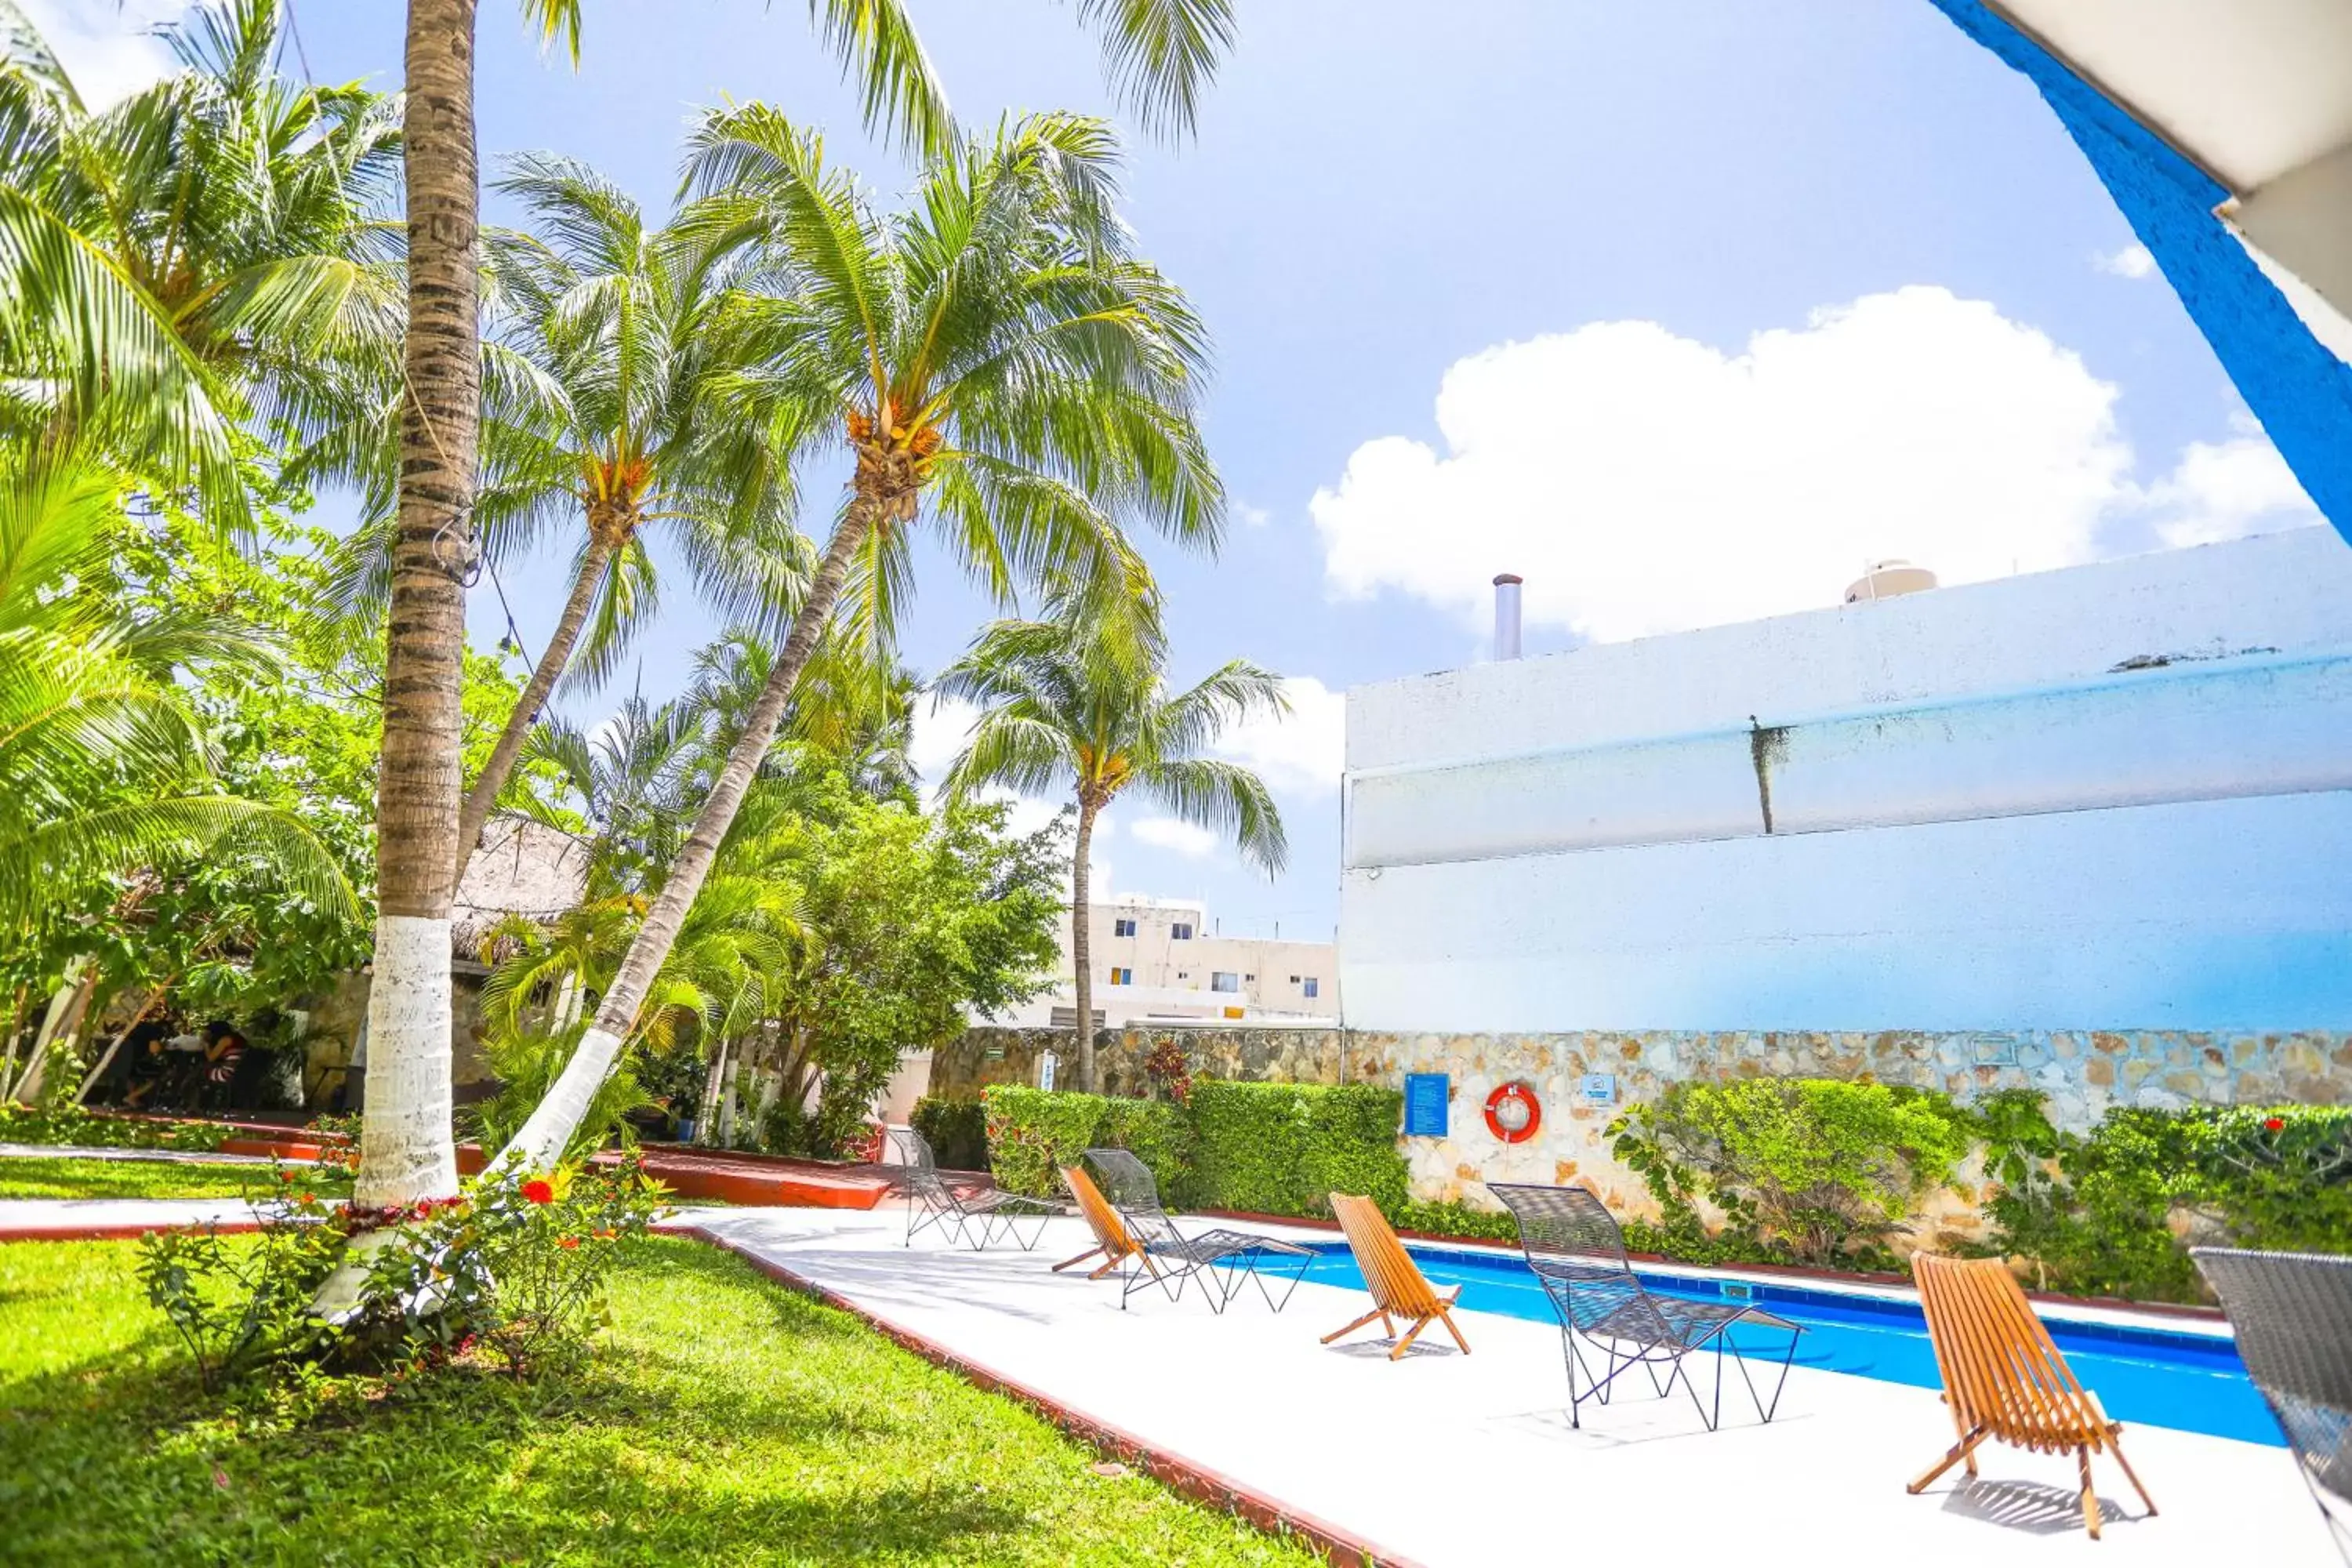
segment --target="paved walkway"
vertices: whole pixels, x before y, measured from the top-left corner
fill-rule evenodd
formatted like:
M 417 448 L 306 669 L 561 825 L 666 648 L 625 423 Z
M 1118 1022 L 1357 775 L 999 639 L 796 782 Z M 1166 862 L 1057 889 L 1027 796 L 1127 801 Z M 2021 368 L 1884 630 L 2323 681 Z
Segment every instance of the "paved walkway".
M 1685 1396 L 1622 1400 L 1569 1427 L 1559 1337 L 1551 1325 L 1475 1312 L 1459 1314 L 1475 1354 L 1425 1343 L 1394 1364 L 1371 1336 L 1324 1348 L 1316 1340 L 1363 1310 L 1360 1294 L 1307 1283 L 1278 1318 L 1248 1295 L 1220 1319 L 1192 1292 L 1179 1305 L 1139 1293 L 1122 1313 L 1116 1287 L 1048 1270 L 1088 1244 L 1076 1221 L 1054 1221 L 1036 1251 L 953 1252 L 927 1237 L 905 1248 L 899 1214 L 733 1209 L 684 1218 L 989 1370 L 1431 1568 L 1587 1562 L 1951 1564 L 2043 1562 L 2320 1568 L 2338 1561 L 2284 1450 L 2142 1426 L 2126 1432 L 2128 1451 L 2164 1513 L 2146 1521 L 2117 1468 L 2094 1460 L 2107 1527 L 2097 1546 L 2083 1537 L 2071 1460 L 1988 1447 L 1974 1487 L 1946 1480 L 1916 1499 L 1903 1486 L 1952 1442 L 1949 1420 L 1934 1392 L 1823 1372 L 1794 1371 L 1773 1425 L 1742 1424 L 1727 1393 L 1724 1430 L 1706 1433 Z
M 48 1145 L 0 1142 L 0 1159 L 19 1158 L 128 1161 L 192 1164 L 243 1164 L 266 1165 L 272 1163 L 272 1156 L 214 1152 L 159 1149 Z M 278 1162 L 289 1164 L 316 1163 L 310 1159 L 289 1157 Z

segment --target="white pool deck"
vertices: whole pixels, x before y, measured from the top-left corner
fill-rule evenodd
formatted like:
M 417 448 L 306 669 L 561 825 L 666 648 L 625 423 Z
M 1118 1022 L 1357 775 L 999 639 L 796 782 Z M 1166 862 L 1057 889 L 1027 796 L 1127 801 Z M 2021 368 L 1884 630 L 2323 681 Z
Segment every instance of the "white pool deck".
M 1934 1392 L 1801 1368 L 1792 1372 L 1776 1420 L 1759 1426 L 1736 1384 L 1726 1394 L 1724 1428 L 1708 1434 L 1681 1391 L 1662 1401 L 1638 1384 L 1570 1429 L 1557 1330 L 1548 1324 L 1476 1312 L 1457 1313 L 1475 1353 L 1463 1357 L 1437 1330 L 1394 1363 L 1374 1328 L 1328 1348 L 1317 1340 L 1364 1310 L 1360 1292 L 1304 1283 L 1278 1317 L 1250 1293 L 1218 1318 L 1195 1290 L 1177 1303 L 1140 1292 L 1122 1312 L 1117 1285 L 1049 1268 L 1090 1244 L 1078 1221 L 1055 1220 L 1034 1252 L 952 1250 L 933 1236 L 904 1247 L 902 1213 L 706 1207 L 668 1223 L 698 1227 L 987 1371 L 1426 1568 L 1597 1563 L 1927 1565 L 2050 1563 L 2322 1568 L 2340 1562 L 2285 1450 L 2134 1424 L 2124 1444 L 2163 1512 L 2148 1520 L 2111 1459 L 2094 1459 L 2105 1536 L 2095 1544 L 2082 1531 L 2072 1460 L 1988 1446 L 1973 1486 L 1956 1470 L 1918 1498 L 1903 1487 L 1952 1442 L 1950 1423 Z M 237 1203 L 86 1200 L 0 1202 L 0 1228 L 15 1235 L 243 1216 Z
M 2163 1512 L 2149 1520 L 2110 1459 L 2093 1461 L 2107 1524 L 2096 1544 L 2082 1530 L 2072 1460 L 1988 1447 L 1973 1487 L 1954 1473 L 1917 1498 L 1903 1488 L 1952 1443 L 1950 1421 L 1934 1392 L 1802 1368 L 1792 1372 L 1776 1420 L 1761 1426 L 1734 1384 L 1721 1431 L 1706 1432 L 1685 1394 L 1623 1396 L 1570 1428 L 1558 1331 L 1549 1324 L 1475 1312 L 1457 1314 L 1475 1353 L 1465 1358 L 1435 1329 L 1396 1363 L 1373 1329 L 1327 1349 L 1317 1341 L 1365 1309 L 1360 1293 L 1305 1283 L 1278 1317 L 1250 1293 L 1217 1318 L 1196 1291 L 1177 1303 L 1139 1292 L 1122 1313 L 1117 1286 L 1049 1269 L 1090 1244 L 1077 1221 L 1055 1221 L 1034 1253 L 953 1251 L 929 1237 L 904 1247 L 900 1213 L 732 1208 L 694 1212 L 691 1222 L 983 1367 L 1428 1568 L 1533 1563 L 1984 1564 L 2009 1561 L 2317 1567 L 2340 1562 L 2284 1449 L 2133 1425 L 2125 1447 Z

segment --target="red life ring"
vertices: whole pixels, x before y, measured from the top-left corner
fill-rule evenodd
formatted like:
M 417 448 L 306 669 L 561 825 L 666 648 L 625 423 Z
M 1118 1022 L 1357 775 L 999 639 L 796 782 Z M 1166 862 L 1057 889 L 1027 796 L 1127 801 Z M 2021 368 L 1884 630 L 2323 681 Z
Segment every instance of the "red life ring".
M 1529 1085 L 1518 1079 L 1496 1087 L 1485 1102 L 1485 1120 L 1491 1133 L 1501 1142 L 1516 1144 L 1534 1138 L 1541 1124 L 1541 1104 Z

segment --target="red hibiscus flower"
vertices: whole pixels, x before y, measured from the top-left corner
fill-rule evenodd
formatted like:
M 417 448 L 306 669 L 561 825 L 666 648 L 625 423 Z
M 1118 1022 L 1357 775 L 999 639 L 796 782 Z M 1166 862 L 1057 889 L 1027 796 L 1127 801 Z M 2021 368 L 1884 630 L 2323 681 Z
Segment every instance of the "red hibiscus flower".
M 2284 1130 L 2285 1126 L 2284 1119 L 2277 1117 L 2272 1117 L 2265 1120 L 2263 1125 L 2266 1131 L 2276 1132 Z
M 525 1183 L 520 1189 L 521 1194 L 526 1200 L 535 1205 L 544 1205 L 552 1203 L 554 1196 L 554 1192 L 550 1183 L 543 1179 L 534 1179 Z
M 566 1249 L 576 1249 L 580 1244 L 578 1237 L 566 1236 L 559 1238 L 559 1246 Z

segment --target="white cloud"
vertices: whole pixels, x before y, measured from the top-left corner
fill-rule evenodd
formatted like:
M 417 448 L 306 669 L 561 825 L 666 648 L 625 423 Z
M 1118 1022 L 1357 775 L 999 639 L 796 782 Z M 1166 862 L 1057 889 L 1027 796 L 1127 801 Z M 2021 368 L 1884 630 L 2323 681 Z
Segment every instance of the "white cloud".
M 1957 583 L 2086 561 L 2106 509 L 2130 494 L 2131 453 L 2114 425 L 2115 389 L 2042 332 L 1937 287 L 1911 287 L 1814 312 L 1805 328 L 1760 331 L 1735 356 L 1640 321 L 1608 322 L 1487 350 L 1449 368 L 1435 404 L 1445 451 L 1397 436 L 1360 446 L 1336 488 L 1318 489 L 1310 502 L 1334 592 L 1361 598 L 1392 588 L 1453 610 L 1467 628 L 1486 624 L 1495 572 L 1524 574 L 1526 617 L 1605 642 L 1833 604 L 1869 560 L 1906 556 Z
M 1202 858 L 1215 852 L 1222 843 L 1219 836 L 1209 830 L 1174 817 L 1151 816 L 1134 822 L 1129 829 L 1130 836 L 1140 843 L 1170 850 L 1191 858 Z
M 1273 516 L 1266 509 L 1244 502 L 1237 502 L 1234 509 L 1234 517 L 1244 528 L 1260 529 L 1269 525 Z
M 2281 456 L 2251 419 L 2242 419 L 2230 437 L 2220 443 L 2194 442 L 2185 448 L 2173 472 L 2147 489 L 2144 500 L 2158 537 L 2169 547 L 2184 547 L 2316 523 L 2324 521 Z
M 2156 263 L 2151 252 L 2144 246 L 2135 243 L 2111 254 L 2102 254 L 2093 257 L 2093 265 L 2101 271 L 2129 279 L 2142 279 L 2150 276 L 2156 271 Z
M 1213 748 L 1222 757 L 1251 766 L 1275 791 L 1316 795 L 1336 792 L 1344 762 L 1344 697 L 1312 677 L 1292 677 L 1283 683 L 1292 710 L 1286 716 L 1257 715 L 1223 735 Z
M 159 26 L 176 21 L 194 6 L 192 0 L 20 0 L 20 7 L 58 58 L 87 106 L 94 111 L 108 108 L 168 73 L 176 64 L 167 46 L 153 34 Z

